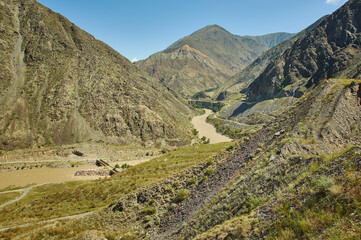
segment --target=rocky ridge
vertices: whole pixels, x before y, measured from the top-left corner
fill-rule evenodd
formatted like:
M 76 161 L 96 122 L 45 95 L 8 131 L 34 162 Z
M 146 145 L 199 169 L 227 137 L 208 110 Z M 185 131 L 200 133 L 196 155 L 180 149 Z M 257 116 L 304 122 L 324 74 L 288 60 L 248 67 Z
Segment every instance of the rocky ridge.
M 155 144 L 185 144 L 189 138 L 187 114 L 191 113 L 185 102 L 174 93 L 138 69 L 128 60 L 102 42 L 77 27 L 62 16 L 50 10 L 33 0 L 7 0 L 0 3 L 1 18 L 0 43 L 2 71 L 0 77 L 1 84 L 0 91 L 0 148 L 5 149 L 93 141 L 120 144 L 134 143 Z
M 299 97 L 309 88 L 317 84 L 324 79 L 335 77 L 350 78 L 359 78 L 361 73 L 359 69 L 361 64 L 359 60 L 361 41 L 360 27 L 361 2 L 357 0 L 350 0 L 344 6 L 328 17 L 316 28 L 297 42 L 279 58 L 269 64 L 263 73 L 249 86 L 248 93 L 248 101 L 259 101 L 276 97 L 289 96 Z
M 313 24 L 291 38 L 280 42 L 272 47 L 260 56 L 250 64 L 228 80 L 227 82 L 218 89 L 219 94 L 223 92 L 228 92 L 232 93 L 245 92 L 250 84 L 263 72 L 269 63 L 282 55 L 287 49 L 291 48 L 296 41 L 303 38 L 306 35 L 313 29 L 319 25 L 327 16 L 324 16 Z

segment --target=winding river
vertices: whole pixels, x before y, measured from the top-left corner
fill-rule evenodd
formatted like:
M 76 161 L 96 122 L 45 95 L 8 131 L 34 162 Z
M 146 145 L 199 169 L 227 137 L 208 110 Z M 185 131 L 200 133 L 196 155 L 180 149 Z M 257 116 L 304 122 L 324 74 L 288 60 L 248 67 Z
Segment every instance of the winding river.
M 206 122 L 207 117 L 211 114 L 212 114 L 212 111 L 208 109 L 205 109 L 205 114 L 201 115 L 202 116 L 197 116 L 192 119 L 192 123 L 195 129 L 197 129 L 199 133 L 198 134 L 200 138 L 204 136 L 208 139 L 209 138 L 210 139 L 210 143 L 214 144 L 212 143 L 228 142 L 233 140 L 229 138 L 216 132 L 216 128 L 212 125 Z

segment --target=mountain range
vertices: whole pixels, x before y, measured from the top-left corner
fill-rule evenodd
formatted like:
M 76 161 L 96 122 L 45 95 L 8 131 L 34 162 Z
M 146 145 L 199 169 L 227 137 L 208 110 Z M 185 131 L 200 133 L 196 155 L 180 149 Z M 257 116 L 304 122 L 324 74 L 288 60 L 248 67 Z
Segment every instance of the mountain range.
M 137 66 L 145 71 L 150 75 L 156 77 L 168 87 L 180 93 L 185 97 L 189 97 L 200 91 L 220 87 L 229 78 L 244 68 L 265 51 L 285 40 L 291 38 L 295 34 L 285 33 L 277 33 L 260 36 L 243 36 L 233 35 L 223 28 L 217 25 L 209 25 L 177 41 L 164 50 L 154 54 L 144 60 L 135 63 Z
M 280 42 L 280 43 L 275 45 L 265 52 L 246 67 L 232 77 L 218 89 L 218 94 L 224 91 L 231 93 L 242 92 L 246 91 L 248 87 L 265 69 L 269 63 L 279 57 L 288 49 L 293 46 L 293 45 L 297 40 L 301 39 L 313 29 L 319 25 L 327 16 L 324 16 L 313 24 L 291 38 Z
M 32 0 L 8 0 L 0 2 L 0 52 L 1 75 L 0 108 L 1 149 L 25 148 L 81 142 L 106 142 L 116 144 L 136 143 L 161 147 L 172 145 L 188 145 L 170 150 L 162 149 L 157 157 L 141 164 L 125 168 L 111 177 L 96 180 L 34 186 L 15 196 L 17 202 L 9 204 L 0 210 L 0 237 L 6 239 L 191 239 L 199 240 L 262 239 L 358 239 L 361 234 L 361 57 L 361 0 L 350 0 L 332 14 L 324 17 L 295 36 L 282 33 L 257 37 L 237 37 L 214 24 L 178 41 L 165 50 L 137 63 L 133 64 L 105 44 L 97 40 L 62 17 Z M 198 91 L 207 103 L 223 103 L 221 110 L 207 119 L 229 134 L 233 125 L 238 140 L 229 143 L 209 144 L 190 143 L 197 131 L 191 129 L 189 119 L 194 112 L 183 99 Z M 213 100 L 202 90 L 218 87 Z M 195 79 L 203 79 L 198 86 Z M 14 194 L 12 190 L 0 194 Z M 195 83 L 187 86 L 191 78 Z

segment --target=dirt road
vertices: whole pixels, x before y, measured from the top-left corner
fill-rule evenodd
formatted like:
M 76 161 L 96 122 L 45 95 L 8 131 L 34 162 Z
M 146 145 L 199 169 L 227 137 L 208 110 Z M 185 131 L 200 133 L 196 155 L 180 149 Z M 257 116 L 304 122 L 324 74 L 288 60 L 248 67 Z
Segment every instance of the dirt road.
M 0 227 L 0 232 L 15 228 L 24 227 L 26 227 L 39 224 L 45 224 L 54 222 L 62 220 L 69 220 L 83 217 L 91 214 L 95 212 L 96 211 L 90 211 L 92 212 L 88 212 L 74 215 L 62 217 L 52 219 L 48 220 L 45 220 L 37 222 L 23 224 L 9 227 L 1 228 Z

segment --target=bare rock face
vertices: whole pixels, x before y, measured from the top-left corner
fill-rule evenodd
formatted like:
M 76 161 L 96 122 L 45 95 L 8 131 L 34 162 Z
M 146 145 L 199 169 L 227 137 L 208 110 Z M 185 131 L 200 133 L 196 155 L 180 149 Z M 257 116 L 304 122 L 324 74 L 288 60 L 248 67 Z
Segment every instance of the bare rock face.
M 105 44 L 77 27 L 62 16 L 53 12 L 32 0 L 6 0 L 0 2 L 0 62 L 1 68 L 0 77 L 0 148 L 9 149 L 16 147 L 24 147 L 92 141 L 100 141 L 121 144 L 131 143 L 184 144 L 189 138 L 187 116 L 190 112 L 184 101 L 154 79 L 146 75 L 135 67 L 132 63 Z
M 224 84 L 218 89 L 218 93 L 226 90 L 233 93 L 237 92 L 245 93 L 250 84 L 263 72 L 270 62 L 276 59 L 281 56 L 286 50 L 291 48 L 295 42 L 301 39 L 320 24 L 327 16 L 324 16 L 308 27 L 291 38 L 283 41 L 265 52 L 246 67 L 238 73 L 232 77 Z
M 333 14 L 325 19 L 318 27 L 313 30 L 304 38 L 298 41 L 280 57 L 269 64 L 263 73 L 249 86 L 248 97 L 248 101 L 258 101 L 276 97 L 289 96 L 293 96 L 297 97 L 301 96 L 305 89 L 318 84 L 321 80 L 335 77 L 348 78 L 359 78 L 361 74 L 359 59 L 361 52 L 361 36 L 360 32 L 361 20 L 361 1 L 357 0 L 351 0 Z

